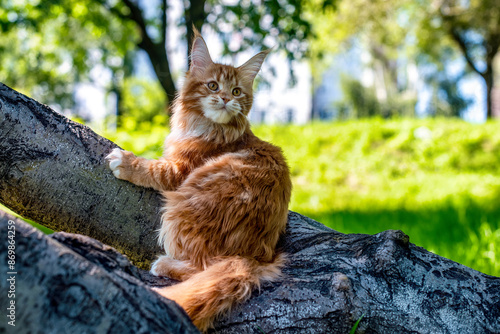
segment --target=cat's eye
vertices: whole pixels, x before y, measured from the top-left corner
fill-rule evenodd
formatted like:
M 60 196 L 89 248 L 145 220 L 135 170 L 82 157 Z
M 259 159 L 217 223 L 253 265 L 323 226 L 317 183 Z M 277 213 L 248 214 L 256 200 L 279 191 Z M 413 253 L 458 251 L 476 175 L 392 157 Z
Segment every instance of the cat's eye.
M 208 83 L 208 88 L 213 91 L 216 91 L 219 87 L 217 83 L 213 81 L 212 81 Z
M 240 96 L 241 94 L 241 89 L 239 88 L 234 88 L 232 91 L 233 96 Z

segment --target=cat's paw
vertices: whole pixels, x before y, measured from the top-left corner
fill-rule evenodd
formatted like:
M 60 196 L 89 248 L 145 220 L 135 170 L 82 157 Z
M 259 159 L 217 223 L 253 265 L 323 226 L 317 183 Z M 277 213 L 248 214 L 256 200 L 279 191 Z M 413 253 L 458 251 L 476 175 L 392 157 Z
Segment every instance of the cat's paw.
M 109 167 L 112 171 L 114 176 L 118 178 L 120 177 L 120 166 L 122 165 L 123 159 L 123 153 L 124 151 L 118 148 L 114 148 L 108 156 L 106 156 L 106 161 L 107 159 L 109 163 Z
M 162 277 L 163 276 L 168 276 L 169 272 L 169 268 L 172 264 L 172 262 L 177 262 L 177 261 L 167 256 L 163 255 L 164 256 L 159 256 L 152 264 L 150 271 L 151 274 Z
M 199 271 L 188 261 L 184 260 L 178 260 L 171 257 L 167 255 L 163 255 L 158 258 L 152 265 L 150 273 L 156 276 L 162 276 L 171 278 L 179 281 L 183 281 L 190 278 L 190 277 Z
M 158 264 L 160 260 L 161 259 L 156 259 L 158 260 L 154 261 L 151 267 L 150 272 L 153 275 L 158 276 L 162 276 L 158 271 Z
M 133 182 L 134 168 L 137 158 L 132 152 L 122 150 L 118 148 L 114 148 L 111 152 L 106 158 L 109 163 L 109 167 L 113 173 L 116 178 Z

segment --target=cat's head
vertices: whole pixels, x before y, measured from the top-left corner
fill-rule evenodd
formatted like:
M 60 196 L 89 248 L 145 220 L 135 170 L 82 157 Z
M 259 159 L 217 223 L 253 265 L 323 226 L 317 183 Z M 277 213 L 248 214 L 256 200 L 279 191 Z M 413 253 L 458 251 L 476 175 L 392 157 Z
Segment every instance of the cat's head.
M 180 92 L 177 103 L 182 106 L 179 111 L 183 114 L 176 116 L 184 118 L 184 125 L 189 126 L 186 122 L 192 123 L 199 128 L 189 130 L 199 132 L 205 131 L 214 131 L 214 128 L 222 128 L 229 131 L 236 129 L 240 136 L 248 125 L 248 121 L 246 117 L 250 111 L 253 100 L 253 82 L 260 69 L 263 62 L 269 51 L 260 52 L 242 65 L 237 67 L 215 63 L 212 60 L 205 42 L 199 33 L 195 31 L 191 52 L 191 62 L 189 71 L 186 76 L 185 82 Z M 215 126 L 207 126 L 211 123 Z M 236 132 L 232 137 L 237 136 Z

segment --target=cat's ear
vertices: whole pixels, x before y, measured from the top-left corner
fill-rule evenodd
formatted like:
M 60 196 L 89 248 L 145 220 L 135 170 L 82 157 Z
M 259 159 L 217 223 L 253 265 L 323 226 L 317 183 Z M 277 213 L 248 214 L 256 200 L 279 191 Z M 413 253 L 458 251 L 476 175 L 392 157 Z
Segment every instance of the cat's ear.
M 194 40 L 192 45 L 190 59 L 191 57 L 190 72 L 193 73 L 203 73 L 207 67 L 213 64 L 213 62 L 210 56 L 207 46 L 205 42 L 198 31 L 194 28 Z
M 273 49 L 269 49 L 259 53 L 254 56 L 249 60 L 238 68 L 238 69 L 243 75 L 248 80 L 253 82 L 253 81 L 257 75 L 266 57 L 270 52 Z

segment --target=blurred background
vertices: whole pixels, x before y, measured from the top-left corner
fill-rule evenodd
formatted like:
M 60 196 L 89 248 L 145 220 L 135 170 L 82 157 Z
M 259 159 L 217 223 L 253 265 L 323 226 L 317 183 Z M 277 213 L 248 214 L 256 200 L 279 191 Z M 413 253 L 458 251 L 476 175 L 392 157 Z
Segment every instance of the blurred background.
M 254 106 L 249 116 L 257 135 L 282 147 L 291 167 L 294 186 L 291 209 L 311 217 L 336 230 L 346 233 L 376 233 L 389 229 L 400 229 L 410 236 L 410 241 L 431 251 L 488 274 L 500 276 L 500 146 L 500 97 L 500 0 L 248 0 L 244 1 L 192 0 L 0 0 L 0 81 L 72 118 L 87 124 L 122 147 L 149 158 L 159 157 L 168 128 L 169 106 L 188 67 L 188 57 L 193 25 L 202 32 L 215 61 L 239 65 L 262 49 L 274 48 L 257 79 Z

